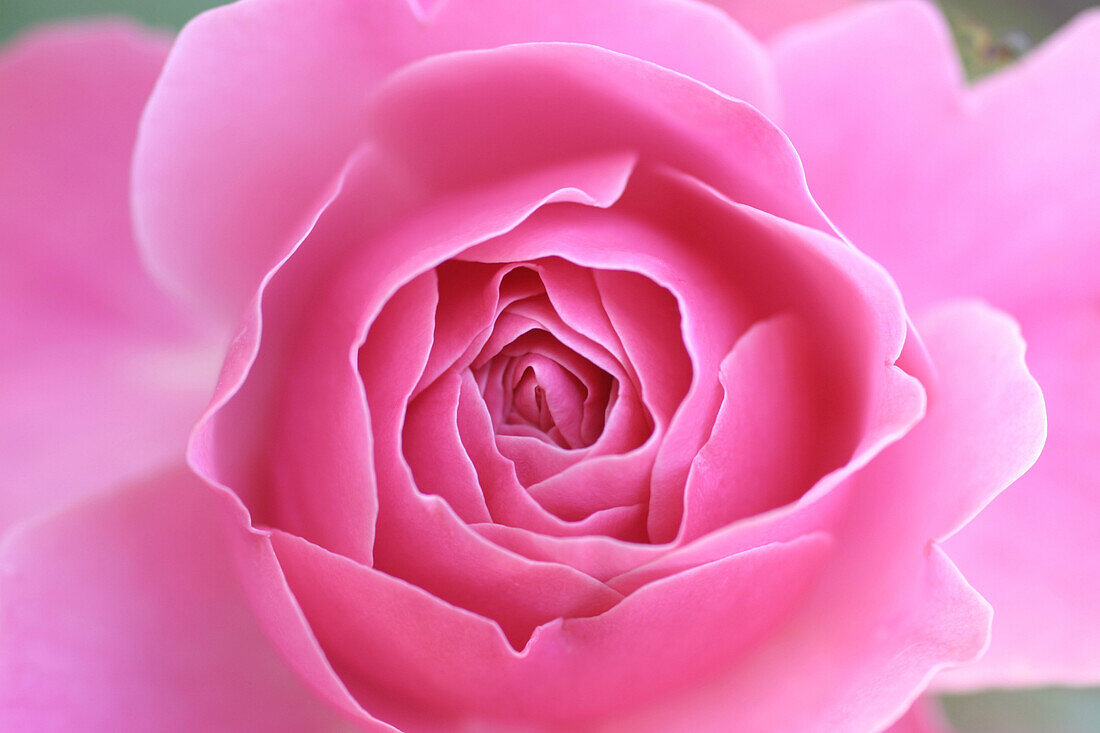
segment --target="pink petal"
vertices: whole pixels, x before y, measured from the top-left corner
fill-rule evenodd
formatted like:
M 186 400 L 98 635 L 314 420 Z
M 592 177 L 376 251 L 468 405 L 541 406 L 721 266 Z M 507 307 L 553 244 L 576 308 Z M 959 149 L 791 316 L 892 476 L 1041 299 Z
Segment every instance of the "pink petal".
M 23 37 L 0 54 L 0 107 L 5 122 L 0 127 L 0 260 L 0 393 L 0 443 L 3 455 L 0 477 L 0 530 L 22 518 L 146 472 L 179 455 L 213 385 L 216 369 L 216 346 L 147 278 L 131 240 L 127 196 L 129 162 L 139 115 L 167 52 L 166 38 L 120 22 L 48 27 Z
M 792 26 L 816 19 L 858 2 L 860 0 L 706 0 L 724 10 L 740 24 L 759 38 L 768 38 Z
M 1044 455 L 1034 468 L 946 546 L 965 573 L 997 609 L 993 646 L 982 661 L 943 679 L 946 686 L 1100 683 L 1100 638 L 1095 629 L 1100 596 L 1088 590 L 1100 586 L 1100 538 L 1089 518 L 1100 481 L 1100 464 L 1095 459 L 1100 401 L 1095 379 L 1097 323 L 1095 303 L 1100 281 L 1095 255 L 1100 226 L 1093 193 L 1100 185 L 1100 166 L 1091 154 L 1100 114 L 1096 96 L 1081 93 L 1099 84 L 1100 14 L 1088 12 L 1018 63 L 967 90 L 946 26 L 930 5 L 901 1 L 868 8 L 785 37 L 775 51 L 784 90 L 787 128 L 803 156 L 815 194 L 838 224 L 897 277 L 908 300 L 920 306 L 945 295 L 980 295 L 1017 316 L 1029 345 L 1028 360 L 1046 394 L 1051 430 Z
M 781 134 L 748 105 L 718 95 L 713 90 L 643 62 L 585 46 L 534 45 L 439 57 L 393 78 L 371 112 L 377 145 L 360 152 L 349 164 L 330 205 L 302 245 L 270 279 L 271 313 L 265 313 L 264 347 L 258 347 L 261 301 L 257 298 L 229 359 L 207 422 L 200 426 L 192 447 L 192 461 L 207 477 L 238 490 L 260 523 L 278 517 L 278 502 L 265 495 L 272 483 L 264 474 L 269 431 L 282 429 L 277 411 L 288 391 L 279 382 L 297 371 L 299 384 L 336 385 L 318 397 L 355 393 L 354 374 L 340 354 L 355 347 L 355 327 L 363 334 L 380 306 L 404 281 L 478 242 L 507 231 L 544 203 L 563 200 L 606 207 L 617 198 L 636 157 L 622 147 L 631 141 L 716 176 L 720 185 L 751 202 L 788 211 L 791 216 L 827 226 L 805 191 L 798 162 Z M 363 560 L 369 559 L 373 513 L 365 463 L 358 459 L 335 467 L 349 473 L 294 499 L 318 504 L 316 515 L 340 518 L 324 527 L 326 545 Z M 535 125 L 519 124 L 544 102 L 564 111 L 587 108 L 596 98 L 607 101 L 601 115 L 563 124 L 557 152 L 550 160 L 532 161 L 528 140 L 514 138 L 518 130 L 540 139 L 549 119 L 540 117 Z M 465 125 L 483 136 L 484 109 L 494 109 L 491 121 L 512 131 L 497 136 L 501 156 L 470 156 L 448 144 L 448 136 L 461 135 Z M 328 409 L 303 418 L 325 420 L 325 430 L 352 428 L 342 442 L 364 451 L 363 419 L 353 399 L 341 399 L 333 409 L 352 410 L 338 419 L 324 417 Z M 310 301 L 313 297 L 343 313 L 353 303 L 356 322 L 327 319 L 299 340 L 291 335 L 328 312 Z M 321 458 L 285 443 L 274 455 L 283 464 L 307 466 Z M 446 136 L 424 123 L 442 118 L 431 107 L 448 104 Z M 501 84 L 502 76 L 546 80 L 551 73 L 560 84 Z M 615 96 L 624 73 L 637 81 L 627 96 Z M 634 261 L 634 253 L 617 254 L 609 264 Z M 462 104 L 448 105 L 457 80 Z M 293 344 L 326 344 L 325 349 L 289 348 Z M 503 260 L 533 259 L 508 250 Z M 292 426 L 295 409 L 280 418 Z M 621 127 L 625 134 L 613 134 L 609 125 Z M 688 114 L 671 116 L 671 109 L 687 110 Z M 317 467 L 332 475 L 333 465 Z M 298 395 L 296 405 L 311 405 Z
M 996 609 L 992 648 L 977 664 L 949 672 L 937 682 L 944 689 L 970 689 L 989 686 L 1083 685 L 1100 683 L 1100 632 L 1095 621 L 1100 615 L 1100 547 L 1095 516 L 1100 475 L 1100 461 L 1095 460 L 1096 445 L 1100 445 L 1100 383 L 1092 376 L 1100 373 L 1100 322 L 1093 303 L 1086 303 L 1077 308 L 1052 310 L 1044 321 L 1036 319 L 1028 341 L 1027 360 L 1042 387 L 1050 418 L 1048 442 L 1036 466 L 944 545 L 961 569 Z
M 481 535 L 508 550 L 533 560 L 560 563 L 604 582 L 623 574 L 669 551 L 664 546 L 623 541 L 612 537 L 596 535 L 568 536 L 553 536 L 522 528 L 488 523 L 480 523 L 472 526 Z
M 832 228 L 806 190 L 800 162 L 784 136 L 752 106 L 654 64 L 592 46 L 564 43 L 531 43 L 480 51 L 443 54 L 413 64 L 390 77 L 373 100 L 369 119 L 375 143 L 406 163 L 423 185 L 446 189 L 487 183 L 519 172 L 592 155 L 594 151 L 636 151 L 643 159 L 670 166 L 703 180 L 734 201 L 768 211 L 791 221 L 831 232 Z
M 306 613 L 337 668 L 369 711 L 400 726 L 449 728 L 462 718 L 492 728 L 511 722 L 576 723 L 597 714 L 620 714 L 714 673 L 745 646 L 778 623 L 806 591 L 806 584 L 828 553 L 828 539 L 816 534 L 791 543 L 763 547 L 695 570 L 644 589 L 598 617 L 554 621 L 540 629 L 520 653 L 510 647 L 493 624 L 451 606 L 415 586 L 333 556 L 286 535 L 276 535 L 278 551 Z M 677 644 L 665 643 L 669 628 L 678 629 Z M 746 622 L 730 625 L 731 616 Z M 751 585 L 757 592 L 743 593 Z
M 708 733 L 727 731 L 732 718 L 745 730 L 763 733 L 860 733 L 884 729 L 901 716 L 934 671 L 947 664 L 970 661 L 985 648 L 991 614 L 990 608 L 964 581 L 940 550 L 934 544 L 923 558 L 906 557 L 884 583 L 873 590 L 864 577 L 839 583 L 837 578 L 822 578 L 823 595 L 856 590 L 858 598 L 835 599 L 824 608 L 808 602 L 796 620 L 757 656 L 744 658 L 726 676 L 683 697 L 608 727 L 616 731 L 664 732 L 689 721 L 692 730 Z
M 182 31 L 145 116 L 135 162 L 135 209 L 140 240 L 159 277 L 224 318 L 231 329 L 267 272 L 304 236 L 331 193 L 351 152 L 363 141 L 366 104 L 382 79 L 405 64 L 433 54 L 535 41 L 567 41 L 601 46 L 662 65 L 768 109 L 774 93 L 764 54 L 747 33 L 710 8 L 677 0 L 647 0 L 627 15 L 616 0 L 561 0 L 551 8 L 530 0 L 454 0 L 421 17 L 403 0 L 312 2 L 300 0 L 270 0 L 224 6 L 201 15 Z
M 426 363 L 430 339 L 430 317 L 425 312 L 425 301 L 434 308 L 434 301 L 422 296 L 415 283 L 435 281 L 430 271 L 402 289 L 389 301 L 371 327 L 360 355 L 360 371 L 372 425 L 374 474 L 376 478 L 378 509 L 373 561 L 376 568 L 406 580 L 454 604 L 496 620 L 512 642 L 521 645 L 536 626 L 555 617 L 597 613 L 616 603 L 620 596 L 601 583 L 571 568 L 526 560 L 494 546 L 461 522 L 452 509 L 436 497 L 419 493 L 401 449 L 402 416 L 408 400 L 421 377 L 417 365 Z M 478 476 L 490 513 L 495 511 L 491 489 L 496 484 Z M 480 428 L 471 432 L 492 442 L 491 425 L 486 414 Z M 462 434 L 462 400 L 453 398 L 448 400 L 458 412 L 457 427 Z M 467 371 L 462 386 L 477 389 Z M 512 489 L 521 500 L 527 494 L 516 484 Z M 477 454 L 466 445 L 475 466 L 480 462 Z M 538 505 L 528 497 L 528 509 L 539 512 Z M 472 401 L 485 408 L 478 395 Z
M 847 432 L 843 426 L 831 425 L 829 403 L 834 397 L 820 367 L 804 320 L 787 315 L 759 322 L 737 342 L 718 372 L 725 396 L 709 438 L 693 459 L 685 490 L 685 525 L 681 535 L 688 541 L 740 519 L 760 514 L 798 499 L 822 476 L 841 463 L 836 448 L 845 449 L 835 438 Z
M 917 323 L 934 360 L 938 378 L 930 387 L 928 415 L 901 441 L 889 447 L 884 454 L 856 476 L 859 482 L 890 484 L 896 493 L 931 485 L 942 488 L 935 492 L 924 492 L 920 515 L 909 516 L 909 523 L 936 538 L 948 537 L 968 522 L 1000 492 L 1021 476 L 1037 460 L 1046 436 L 1046 417 L 1041 391 L 1024 364 L 1024 344 L 1014 320 L 980 303 L 963 301 L 941 305 L 924 314 Z
M 322 657 L 283 581 L 267 538 L 249 532 L 239 506 L 181 469 L 22 527 L 9 534 L 0 552 L 0 727 L 13 731 L 92 731 L 149 730 L 184 733 L 200 730 L 279 731 L 382 731 L 394 729 L 369 719 L 349 696 Z
M 1086 15 L 1017 65 L 967 90 L 949 30 L 933 4 L 917 0 L 870 4 L 792 33 L 776 44 L 774 54 L 785 100 L 783 126 L 799 149 L 815 197 L 838 226 L 897 278 L 908 302 L 919 308 L 945 297 L 980 295 L 1026 319 L 1033 300 L 1058 303 L 1060 294 L 1095 293 L 1100 286 L 1100 272 L 1093 264 L 1095 235 L 1100 223 L 1090 192 L 1100 185 L 1100 167 L 1086 154 L 1100 119 L 1100 102 L 1079 92 L 1097 85 L 1098 14 Z
M 697 375 L 712 374 L 754 317 L 749 303 L 762 315 L 794 308 L 806 313 L 836 338 L 829 351 L 839 354 L 826 369 L 835 374 L 838 405 L 851 395 L 869 409 L 859 457 L 877 452 L 886 436 L 899 436 L 919 412 L 919 385 L 890 366 L 904 336 L 904 321 L 896 289 L 877 266 L 837 240 L 736 205 L 691 178 L 643 169 L 635 172 L 623 198 L 608 210 L 593 213 L 582 209 L 549 209 L 535 213 L 521 228 L 471 249 L 464 257 L 491 261 L 510 256 L 525 259 L 559 256 L 589 267 L 635 270 L 673 292 L 680 301 L 683 338 Z M 683 486 L 692 457 L 708 437 L 721 401 L 721 389 L 701 377 L 681 406 L 660 450 L 669 458 L 663 465 L 659 453 L 650 500 L 650 539 L 667 542 L 677 534 Z M 821 301 L 835 304 L 836 312 L 821 313 Z
M 445 375 L 434 382 L 411 401 L 405 415 L 401 441 L 402 451 L 411 470 L 418 492 L 442 496 L 459 516 L 467 523 L 492 521 L 477 472 L 462 443 L 459 433 L 457 406 L 461 381 L 456 376 Z
M 461 393 L 457 404 L 459 428 L 464 447 L 478 473 L 478 478 L 494 521 L 510 526 L 525 528 L 557 536 L 604 535 L 632 541 L 644 541 L 645 504 L 638 498 L 633 504 L 621 505 L 611 501 L 608 505 L 567 512 L 562 517 L 555 511 L 569 499 L 568 492 L 581 493 L 573 500 L 601 499 L 600 492 L 592 492 L 595 496 L 587 495 L 591 485 L 584 482 L 600 476 L 600 468 L 607 465 L 597 463 L 595 468 L 587 468 L 584 462 L 573 467 L 579 475 L 578 484 L 571 481 L 554 482 L 549 485 L 566 493 L 566 497 L 538 497 L 521 485 L 514 464 L 500 453 L 493 438 L 493 426 L 471 376 L 459 375 Z M 629 461 L 636 456 L 611 456 Z

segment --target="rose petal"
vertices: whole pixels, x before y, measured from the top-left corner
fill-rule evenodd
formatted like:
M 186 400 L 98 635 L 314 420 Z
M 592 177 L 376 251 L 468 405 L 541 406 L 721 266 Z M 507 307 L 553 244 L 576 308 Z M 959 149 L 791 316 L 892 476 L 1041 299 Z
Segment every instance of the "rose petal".
M 529 0 L 455 0 L 418 19 L 406 1 L 386 0 L 366 4 L 351 0 L 317 4 L 300 0 L 269 0 L 216 8 L 194 19 L 181 33 L 145 115 L 135 161 L 135 218 L 140 240 L 158 277 L 225 319 L 227 329 L 233 327 L 265 275 L 303 237 L 336 186 L 341 168 L 363 139 L 365 104 L 381 79 L 407 63 L 433 54 L 535 41 L 566 41 L 595 44 L 660 64 L 768 109 L 774 92 L 764 55 L 750 36 L 711 8 L 675 0 L 647 0 L 628 18 L 616 0 L 561 0 L 551 8 Z
M 778 623 L 805 591 L 807 583 L 828 552 L 828 538 L 816 534 L 791 543 L 763 547 L 681 575 L 641 591 L 600 616 L 553 622 L 539 630 L 521 653 L 511 649 L 498 630 L 483 619 L 454 608 L 415 586 L 328 554 L 287 535 L 275 535 L 278 551 L 304 610 L 343 677 L 370 711 L 400 726 L 452 726 L 460 718 L 491 726 L 535 720 L 566 725 L 595 715 L 630 711 L 656 694 L 665 695 L 728 664 L 744 646 Z M 679 630 L 677 643 L 638 643 L 639 638 L 663 640 L 671 627 Z M 746 620 L 738 625 L 729 623 L 730 617 Z
M 898 478 L 912 485 L 952 486 L 951 490 L 938 491 L 924 497 L 922 510 L 931 532 L 937 539 L 951 535 L 972 519 L 995 496 L 1021 476 L 1036 460 L 1046 439 L 1046 416 L 1042 393 L 1024 363 L 1024 342 L 1013 319 L 977 302 L 957 302 L 940 305 L 923 313 L 918 322 L 940 378 L 933 386 L 927 416 L 903 440 L 888 449 L 890 457 L 869 467 L 859 477 L 868 481 L 893 479 L 895 490 L 902 491 Z M 920 525 L 923 519 L 914 515 L 909 522 Z
M 737 22 L 760 38 L 770 37 L 792 26 L 816 19 L 855 3 L 860 0 L 707 0 L 730 14 Z
M 1087 154 L 1100 120 L 1100 102 L 1079 92 L 1097 85 L 1100 14 L 1090 12 L 1015 66 L 967 90 L 948 27 L 933 4 L 917 0 L 900 0 L 869 4 L 789 34 L 773 48 L 785 100 L 783 125 L 802 155 L 815 197 L 843 231 L 898 279 L 908 302 L 919 308 L 946 297 L 982 296 L 1022 317 L 1033 299 L 1056 303 L 1062 294 L 1096 293 L 1100 286 L 1100 271 L 1093 267 L 1095 239 L 1100 223 L 1091 192 L 1100 185 L 1100 169 Z
M 608 730 L 654 732 L 670 730 L 688 720 L 692 730 L 715 733 L 729 730 L 729 721 L 734 718 L 743 729 L 761 733 L 865 733 L 870 730 L 882 730 L 898 719 L 927 683 L 932 673 L 946 664 L 970 661 L 980 654 L 988 640 L 991 609 L 965 582 L 935 544 L 921 557 L 892 558 L 898 565 L 877 588 L 863 576 L 824 577 L 816 587 L 834 598 L 823 607 L 812 601 L 802 605 L 802 615 L 756 657 L 742 657 L 725 678 L 623 722 Z M 853 591 L 855 596 L 846 600 L 835 597 Z
M 609 536 L 589 535 L 561 537 L 548 535 L 527 529 L 496 524 L 478 523 L 472 527 L 484 537 L 511 551 L 533 560 L 559 563 L 575 569 L 601 581 L 606 582 L 667 552 L 668 548 L 664 546 L 623 541 Z
M 817 366 L 805 322 L 793 316 L 778 316 L 758 323 L 744 335 L 723 362 L 718 376 L 726 394 L 709 438 L 693 459 L 685 490 L 685 524 L 681 535 L 686 542 L 736 520 L 756 515 L 798 499 L 824 474 L 844 461 L 837 453 L 845 447 L 835 439 L 850 430 L 830 424 L 829 403 L 833 395 L 827 378 Z M 845 410 L 842 417 L 852 418 Z
M 566 43 L 530 43 L 478 51 L 443 54 L 412 64 L 389 78 L 372 101 L 369 122 L 375 143 L 406 163 L 424 185 L 448 189 L 457 186 L 483 185 L 507 175 L 603 151 L 636 150 L 642 158 L 671 166 L 704 180 L 731 199 L 828 232 L 833 230 L 807 192 L 798 159 L 784 136 L 754 108 L 696 81 L 647 62 L 596 47 Z
M 937 683 L 941 688 L 966 690 L 990 686 L 1082 685 L 1100 683 L 1100 632 L 1095 621 L 1100 611 L 1100 547 L 1094 517 L 1100 476 L 1100 461 L 1092 460 L 1100 440 L 1100 382 L 1091 376 L 1100 374 L 1100 322 L 1093 303 L 1083 304 L 1078 308 L 1051 311 L 1045 320 L 1034 320 L 1028 340 L 1027 360 L 1043 390 L 1050 417 L 1050 431 L 1046 446 L 1035 467 L 1004 492 L 944 546 L 996 610 L 992 648 L 979 662 L 941 676 Z
M 407 325 L 432 321 L 423 310 L 425 300 L 415 287 L 404 287 L 388 302 L 372 326 L 360 355 L 360 373 L 372 424 L 374 474 L 377 480 L 378 509 L 373 560 L 375 568 L 404 579 L 450 602 L 497 621 L 513 644 L 522 645 L 534 627 L 554 617 L 596 613 L 616 603 L 620 595 L 590 577 L 566 567 L 531 561 L 492 545 L 461 522 L 451 508 L 434 496 L 420 494 L 412 480 L 412 474 L 401 450 L 402 418 L 409 398 L 420 379 L 419 365 L 426 363 L 431 338 L 424 328 L 416 340 Z M 398 349 L 394 341 L 371 349 L 378 328 L 391 338 L 405 337 Z M 495 510 L 490 491 L 492 484 L 479 477 L 490 513 Z M 492 442 L 491 424 L 487 415 L 477 434 Z M 464 416 L 461 400 L 455 398 L 460 435 Z M 466 371 L 462 385 L 477 391 L 471 375 Z M 428 272 L 419 279 L 434 284 L 434 273 Z M 477 395 L 473 401 L 484 410 L 484 404 Z M 475 466 L 480 462 L 467 445 Z M 539 591 L 547 587 L 556 589 L 552 594 Z M 521 497 L 527 495 L 517 485 L 515 489 Z M 530 508 L 538 506 L 528 498 Z
M 461 518 L 468 523 L 492 521 L 476 470 L 465 450 L 458 432 L 457 411 L 460 383 L 456 377 L 445 376 L 438 379 L 411 401 L 405 415 L 402 436 L 402 451 L 412 472 L 418 492 L 442 496 Z
M 0 445 L 4 456 L 0 476 L 0 531 L 22 518 L 142 474 L 179 455 L 217 376 L 216 344 L 148 279 L 131 239 L 127 202 L 129 162 L 139 114 L 167 52 L 167 38 L 125 23 L 103 22 L 45 28 L 23 37 L 0 54 L 0 100 L 4 121 L 0 132 L 0 230 L 4 239 L 0 249 L 0 393 Z
M 182 470 L 155 478 L 20 528 L 8 535 L 0 554 L 0 728 L 15 731 L 89 731 L 154 730 L 169 733 L 203 730 L 266 730 L 385 731 L 393 729 L 366 716 L 333 675 L 290 597 L 267 538 L 248 532 L 240 507 Z
M 816 583 L 814 596 L 800 606 L 799 616 L 757 656 L 745 656 L 726 680 L 623 726 L 659 730 L 691 714 L 698 730 L 720 730 L 734 708 L 746 730 L 860 733 L 884 728 L 905 712 L 899 701 L 912 700 L 944 664 L 972 661 L 987 644 L 992 610 L 964 581 L 940 549 L 925 539 L 952 529 L 1030 465 L 1041 444 L 1043 422 L 1038 389 L 1023 365 L 1021 341 L 1010 319 L 980 305 L 947 306 L 922 321 L 923 333 L 939 379 L 932 387 L 928 415 L 906 436 L 875 455 L 868 464 L 819 499 L 768 524 L 767 517 L 745 525 L 734 525 L 667 555 L 661 562 L 674 565 L 678 554 L 695 553 L 689 564 L 708 557 L 700 550 L 737 551 L 736 539 L 752 542 L 751 532 L 762 524 L 768 537 L 796 535 L 815 525 L 835 534 L 835 560 Z M 625 593 L 638 586 L 629 573 L 608 583 Z M 972 448 L 961 464 L 959 445 Z M 932 498 L 926 487 L 938 487 Z M 793 695 L 801 705 L 789 705 Z

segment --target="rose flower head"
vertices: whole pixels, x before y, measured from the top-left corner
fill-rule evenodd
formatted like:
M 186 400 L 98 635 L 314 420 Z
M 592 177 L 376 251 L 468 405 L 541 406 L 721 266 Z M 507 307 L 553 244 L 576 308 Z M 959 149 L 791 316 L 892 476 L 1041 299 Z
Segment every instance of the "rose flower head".
M 129 105 L 106 105 L 107 79 L 67 105 L 113 132 L 74 129 L 76 154 L 109 157 L 110 186 L 90 187 L 117 216 L 88 230 L 121 252 L 113 282 L 141 283 L 115 295 L 142 335 L 180 328 L 221 370 L 197 369 L 179 420 L 134 435 L 134 448 L 166 470 L 104 468 L 99 483 L 125 486 L 11 533 L 0 591 L 0 681 L 12 730 L 72 729 L 249 730 L 879 732 L 899 717 L 938 669 L 977 658 L 988 642 L 992 612 L 939 546 L 1036 461 L 1047 431 L 1043 399 L 1024 362 L 1024 342 L 1013 319 L 976 300 L 943 301 L 912 315 L 890 273 L 845 237 L 813 199 L 798 153 L 785 134 L 775 67 L 763 43 L 719 7 L 683 0 L 440 0 L 246 0 L 204 13 L 185 27 L 167 55 L 134 45 L 132 28 L 47 32 L 8 52 L 5 71 L 23 64 L 57 81 L 87 73 L 84 62 L 146 69 L 126 90 Z M 0 84 L 22 110 L 12 129 L 38 147 L 42 116 L 11 73 Z M 23 191 L 10 227 L 57 206 L 46 194 Z M 137 412 L 147 375 L 123 379 L 112 408 Z M 87 607 L 88 629 L 72 630 L 52 605 L 65 599 Z M 241 678 L 257 680 L 247 694 L 227 694 Z M 19 229 L 46 241 L 42 220 Z

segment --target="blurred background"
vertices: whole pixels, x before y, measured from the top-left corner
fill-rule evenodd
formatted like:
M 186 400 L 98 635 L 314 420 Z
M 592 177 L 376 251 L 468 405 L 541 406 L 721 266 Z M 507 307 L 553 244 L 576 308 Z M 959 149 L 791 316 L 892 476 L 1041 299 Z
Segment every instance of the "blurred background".
M 938 0 L 954 32 L 962 60 L 971 78 L 978 78 L 1014 61 L 1082 10 L 1095 4 L 1095 0 Z M 1052 689 L 1024 691 L 995 691 L 972 695 L 946 696 L 941 700 L 947 716 L 960 733 L 1100 733 L 1100 689 Z M 0 0 L 0 42 L 37 23 L 64 18 L 86 17 L 104 14 L 125 15 L 165 29 L 178 29 L 190 18 L 203 10 L 224 3 L 210 0 Z

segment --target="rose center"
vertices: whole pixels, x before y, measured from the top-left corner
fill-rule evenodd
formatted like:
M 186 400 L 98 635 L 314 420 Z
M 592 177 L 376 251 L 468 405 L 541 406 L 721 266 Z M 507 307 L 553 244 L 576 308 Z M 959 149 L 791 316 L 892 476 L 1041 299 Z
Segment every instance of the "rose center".
M 585 448 L 596 442 L 603 430 L 607 413 L 613 403 L 614 379 L 601 369 L 563 345 L 545 331 L 533 331 L 513 341 L 480 370 L 479 379 L 486 402 L 490 409 L 499 433 L 534 437 L 566 449 Z

